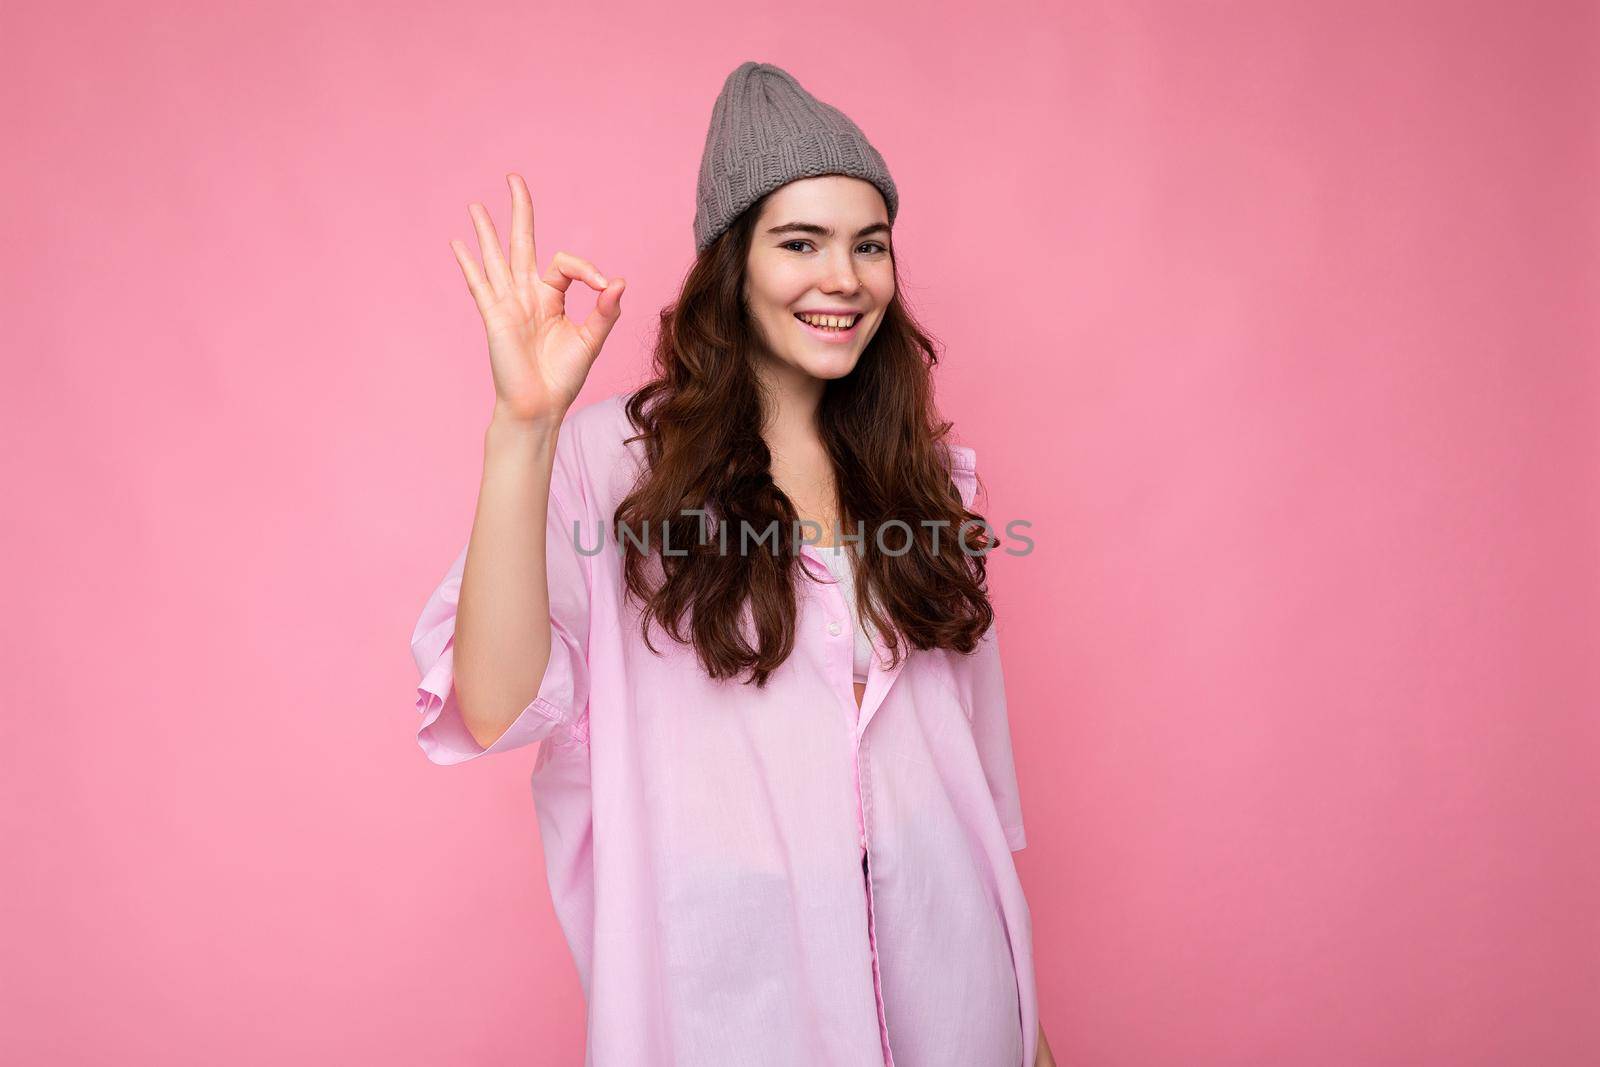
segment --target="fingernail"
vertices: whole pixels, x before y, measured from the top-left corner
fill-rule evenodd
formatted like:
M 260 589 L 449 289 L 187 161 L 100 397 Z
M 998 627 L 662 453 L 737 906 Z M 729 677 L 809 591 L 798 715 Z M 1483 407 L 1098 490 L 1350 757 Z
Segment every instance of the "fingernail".
M 596 275 L 597 278 L 601 287 L 604 288 L 609 284 L 606 278 L 602 275 Z

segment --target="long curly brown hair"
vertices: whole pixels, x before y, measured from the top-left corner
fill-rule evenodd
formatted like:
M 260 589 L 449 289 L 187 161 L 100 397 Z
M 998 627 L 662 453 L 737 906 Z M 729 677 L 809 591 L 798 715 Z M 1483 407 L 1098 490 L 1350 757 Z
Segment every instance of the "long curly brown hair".
M 647 457 L 638 481 L 618 506 L 614 519 L 633 533 L 664 531 L 672 554 L 628 550 L 624 570 L 628 597 L 641 606 L 640 625 L 648 647 L 652 621 L 681 643 L 690 640 L 711 678 L 729 678 L 746 671 L 759 688 L 788 657 L 796 639 L 796 574 L 816 580 L 800 561 L 796 507 L 770 476 L 771 453 L 762 435 L 762 389 L 750 356 L 761 342 L 740 298 L 752 235 L 764 201 L 757 201 L 696 259 L 675 302 L 662 308 L 651 379 L 632 394 L 625 407 Z M 897 289 L 878 328 L 850 375 L 826 383 L 818 420 L 838 486 L 839 523 L 848 534 L 861 530 L 856 581 L 857 608 L 881 635 L 896 664 L 907 654 L 903 647 L 970 652 L 993 621 L 983 550 L 994 545 L 981 515 L 965 507 L 952 479 L 947 437 L 953 426 L 934 410 L 931 369 L 939 360 L 931 340 L 914 320 Z M 737 548 L 741 521 L 757 536 L 777 521 L 777 547 Z M 731 524 L 726 552 L 712 534 L 720 521 Z M 881 536 L 896 556 L 880 550 L 877 529 L 898 519 Z M 924 522 L 944 521 L 936 536 Z M 699 508 L 711 518 L 682 514 Z

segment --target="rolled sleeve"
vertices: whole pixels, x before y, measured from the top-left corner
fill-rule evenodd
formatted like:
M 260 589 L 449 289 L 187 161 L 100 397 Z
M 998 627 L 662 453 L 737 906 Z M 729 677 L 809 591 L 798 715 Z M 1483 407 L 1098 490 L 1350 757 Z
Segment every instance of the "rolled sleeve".
M 485 748 L 470 733 L 461 715 L 454 687 L 453 646 L 459 596 L 467 551 L 464 547 L 425 605 L 414 630 L 410 647 L 420 676 L 415 705 L 421 721 L 415 739 L 429 760 L 436 764 L 449 765 L 525 746 L 558 734 L 586 742 L 589 687 L 587 656 L 589 605 L 588 569 L 574 542 L 573 510 L 564 504 L 553 483 L 548 513 L 546 545 L 552 640 L 549 660 L 536 695 L 501 736 Z

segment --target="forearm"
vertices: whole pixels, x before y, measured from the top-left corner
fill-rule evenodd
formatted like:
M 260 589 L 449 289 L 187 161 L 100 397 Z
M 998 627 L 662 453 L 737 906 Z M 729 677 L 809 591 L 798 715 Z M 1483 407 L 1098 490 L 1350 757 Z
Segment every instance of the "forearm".
M 483 471 L 475 516 L 463 570 L 454 642 L 455 686 L 462 718 L 474 738 L 485 748 L 500 736 L 536 695 L 549 660 L 552 640 L 546 565 L 546 531 L 551 478 L 560 419 L 530 424 L 494 418 L 485 433 Z
M 1035 1067 L 1056 1067 L 1056 1061 L 1051 1051 L 1041 1022 L 1038 1029 L 1038 1044 Z

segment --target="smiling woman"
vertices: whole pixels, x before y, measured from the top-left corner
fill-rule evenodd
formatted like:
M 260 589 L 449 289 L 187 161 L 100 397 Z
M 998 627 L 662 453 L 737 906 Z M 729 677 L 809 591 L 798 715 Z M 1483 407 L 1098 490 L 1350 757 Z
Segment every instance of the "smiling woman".
M 888 231 L 883 195 L 871 182 L 847 176 L 829 175 L 789 182 L 760 202 L 755 225 L 762 238 L 751 241 L 745 267 L 745 307 L 761 332 L 760 358 L 773 362 L 768 371 L 788 381 L 795 374 L 824 382 L 850 374 L 875 334 L 896 291 L 894 260 L 886 242 L 865 238 Z M 790 222 L 767 226 L 766 221 L 797 218 L 826 221 Z M 809 234 L 806 239 L 795 239 L 796 232 Z
M 533 785 L 551 888 L 588 1003 L 591 1065 L 1025 1067 L 1049 1063 L 1038 1022 L 1029 909 L 1011 854 L 1026 844 L 985 561 L 974 452 L 954 442 L 932 399 L 933 345 L 899 297 L 891 234 L 899 197 L 882 159 L 853 124 L 773 65 L 746 62 L 729 76 L 713 111 L 695 218 L 697 256 L 677 300 L 662 311 L 651 379 L 638 389 L 569 411 L 620 311 L 623 282 L 564 252 L 538 273 L 530 195 L 515 177 L 510 264 L 481 205 L 473 205 L 484 269 L 455 249 L 488 333 L 496 401 L 471 539 L 429 601 L 415 633 L 421 747 L 435 763 L 452 764 L 538 742 Z M 598 529 L 659 530 L 676 551 L 579 552 L 579 532 Z M 601 292 L 588 322 L 566 319 L 564 293 L 577 280 Z M 826 547 L 798 536 L 805 522 L 825 531 Z

